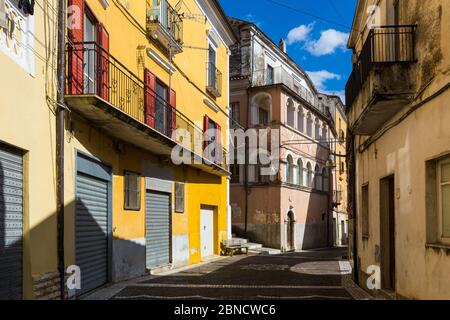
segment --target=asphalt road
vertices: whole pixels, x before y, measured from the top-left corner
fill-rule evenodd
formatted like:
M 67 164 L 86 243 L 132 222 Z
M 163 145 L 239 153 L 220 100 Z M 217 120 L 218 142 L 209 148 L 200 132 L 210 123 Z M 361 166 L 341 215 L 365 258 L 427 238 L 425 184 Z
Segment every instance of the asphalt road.
M 169 275 L 146 277 L 129 284 L 122 288 L 110 298 L 117 300 L 142 300 L 149 299 L 153 300 L 202 299 L 246 300 L 283 299 L 305 300 L 318 299 L 322 300 L 331 299 L 338 300 L 367 299 L 371 298 L 364 291 L 354 285 L 349 274 L 349 263 L 342 258 L 345 249 L 333 249 L 275 255 L 254 255 L 229 257 L 211 262 L 207 264 Z

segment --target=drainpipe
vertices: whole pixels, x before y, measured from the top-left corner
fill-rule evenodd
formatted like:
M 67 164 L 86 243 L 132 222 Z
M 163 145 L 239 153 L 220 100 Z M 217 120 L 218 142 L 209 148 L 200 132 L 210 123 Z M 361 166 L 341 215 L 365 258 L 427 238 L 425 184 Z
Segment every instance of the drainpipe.
M 357 221 L 356 198 L 356 173 L 355 156 L 354 135 L 349 128 L 347 131 L 348 142 L 347 143 L 347 153 L 349 158 L 347 162 L 348 170 L 348 199 L 348 203 L 352 204 L 353 235 L 353 259 L 354 281 L 358 286 L 359 282 L 359 269 L 358 262 L 357 239 Z
M 64 238 L 64 144 L 65 122 L 65 109 L 67 108 L 64 101 L 65 81 L 65 76 L 66 72 L 65 67 L 65 52 L 66 18 L 66 0 L 59 1 L 58 16 L 58 45 L 57 68 L 58 89 L 57 94 L 56 138 L 56 149 L 57 181 L 57 248 L 58 270 L 60 278 L 60 298 L 65 300 L 65 283 Z

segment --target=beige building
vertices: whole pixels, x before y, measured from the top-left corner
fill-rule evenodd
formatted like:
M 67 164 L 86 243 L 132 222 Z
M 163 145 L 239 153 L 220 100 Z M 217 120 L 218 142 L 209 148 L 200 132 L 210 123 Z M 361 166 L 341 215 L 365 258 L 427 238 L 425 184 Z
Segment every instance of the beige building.
M 353 70 L 346 88 L 349 128 L 352 135 L 349 139 L 349 158 L 351 190 L 349 199 L 355 221 L 356 246 L 355 251 L 357 273 L 362 286 L 372 288 L 376 282 L 366 281 L 372 272 L 380 268 L 381 291 L 395 296 L 416 299 L 450 299 L 450 113 L 447 108 L 450 101 L 450 37 L 450 7 L 447 0 L 422 1 L 418 0 L 403 1 L 385 0 L 378 1 L 360 0 L 357 6 L 353 27 L 348 46 L 354 50 L 353 61 Z
M 231 202 L 233 231 L 263 245 L 285 251 L 324 247 L 331 243 L 332 231 L 331 201 L 332 191 L 332 177 L 328 162 L 331 152 L 330 136 L 334 135 L 333 113 L 319 101 L 318 93 L 308 76 L 286 53 L 284 43 L 277 46 L 255 24 L 231 18 L 231 23 L 240 41 L 232 48 L 230 80 L 230 106 L 232 126 L 260 131 L 268 129 L 272 132 L 279 132 L 279 165 L 276 172 L 270 176 L 261 174 L 261 164 L 231 164 L 232 175 L 230 196 Z

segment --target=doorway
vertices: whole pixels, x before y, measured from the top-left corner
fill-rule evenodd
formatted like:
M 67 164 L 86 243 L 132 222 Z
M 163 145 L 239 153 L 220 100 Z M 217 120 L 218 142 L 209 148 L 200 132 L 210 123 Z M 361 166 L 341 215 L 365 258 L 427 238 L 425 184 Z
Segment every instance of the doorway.
M 395 291 L 395 270 L 396 266 L 395 261 L 395 185 L 395 176 L 391 176 L 380 180 L 380 237 L 381 259 L 381 284 L 383 289 L 391 291 Z
M 290 210 L 287 215 L 286 226 L 286 235 L 287 251 L 291 251 L 295 250 L 295 222 L 294 213 Z
M 202 206 L 200 210 L 200 234 L 201 254 L 201 258 L 206 258 L 210 257 L 214 255 L 214 241 L 215 237 L 214 228 L 214 208 L 212 207 Z

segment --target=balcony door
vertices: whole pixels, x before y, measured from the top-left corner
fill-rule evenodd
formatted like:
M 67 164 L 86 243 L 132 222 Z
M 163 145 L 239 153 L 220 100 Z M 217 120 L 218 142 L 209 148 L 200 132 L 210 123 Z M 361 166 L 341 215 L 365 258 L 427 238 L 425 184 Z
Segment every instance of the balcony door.
M 83 69 L 84 83 L 84 93 L 91 94 L 96 93 L 96 67 L 97 61 L 96 48 L 95 44 L 97 41 L 97 23 L 91 14 L 85 9 L 84 18 L 84 37 L 83 42 L 85 42 L 84 53 L 84 65 Z
M 155 129 L 164 134 L 166 134 L 166 107 L 167 95 L 168 91 L 166 86 L 160 82 L 156 80 L 156 92 L 155 115 Z
M 208 54 L 208 86 L 212 88 L 216 88 L 216 50 L 211 43 L 210 45 L 209 43 Z

